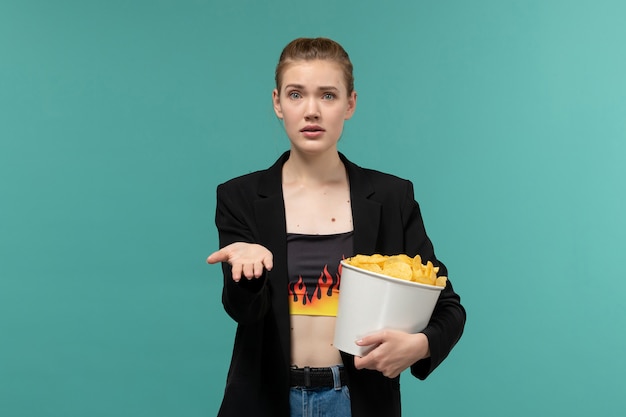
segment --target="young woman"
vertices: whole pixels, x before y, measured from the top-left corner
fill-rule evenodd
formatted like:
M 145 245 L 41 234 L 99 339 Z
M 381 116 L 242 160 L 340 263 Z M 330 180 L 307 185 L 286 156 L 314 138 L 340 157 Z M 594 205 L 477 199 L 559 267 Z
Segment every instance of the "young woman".
M 339 44 L 327 38 L 300 38 L 289 43 L 282 52 L 276 69 L 273 105 L 277 117 L 283 121 L 291 147 L 270 168 L 236 178 L 218 186 L 216 219 L 221 249 L 207 257 L 208 264 L 222 263 L 224 276 L 223 303 L 225 310 L 238 324 L 225 393 L 218 416 L 310 416 L 394 417 L 401 416 L 399 374 L 407 368 L 417 378 L 424 379 L 442 362 L 461 336 L 465 322 L 465 311 L 449 280 L 441 294 L 429 325 L 423 332 L 412 334 L 395 331 L 382 331 L 364 338 L 356 343 L 377 346 L 364 357 L 356 357 L 337 350 L 333 344 L 341 259 L 358 254 L 420 254 L 424 262 L 429 260 L 439 267 L 439 275 L 448 275 L 445 266 L 436 259 L 409 181 L 354 165 L 336 149 L 344 124 L 354 113 L 357 101 L 349 56 Z

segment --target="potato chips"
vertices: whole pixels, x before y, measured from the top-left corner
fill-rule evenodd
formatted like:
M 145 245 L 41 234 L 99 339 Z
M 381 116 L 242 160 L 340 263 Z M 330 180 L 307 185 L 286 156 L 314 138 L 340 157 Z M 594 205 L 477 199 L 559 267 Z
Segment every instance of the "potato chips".
M 439 267 L 435 267 L 430 260 L 424 265 L 419 254 L 413 258 L 404 254 L 388 256 L 379 254 L 367 255 L 363 255 L 359 254 L 345 260 L 346 263 L 352 266 L 370 271 L 405 280 L 423 284 L 446 287 L 447 277 L 443 276 L 438 277 L 437 274 Z

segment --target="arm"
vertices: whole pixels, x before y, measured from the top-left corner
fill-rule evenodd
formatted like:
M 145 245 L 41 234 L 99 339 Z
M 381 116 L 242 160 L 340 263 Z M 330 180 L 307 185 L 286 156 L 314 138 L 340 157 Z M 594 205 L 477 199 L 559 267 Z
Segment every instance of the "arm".
M 266 285 L 267 277 L 267 271 L 272 270 L 273 260 L 271 252 L 264 247 L 255 243 L 254 219 L 251 207 L 248 202 L 241 199 L 234 198 L 225 185 L 220 185 L 217 190 L 217 206 L 215 220 L 219 235 L 220 250 L 213 253 L 207 258 L 207 262 L 213 264 L 221 261 L 224 281 L 222 296 L 222 300 L 225 310 L 229 316 L 239 323 L 250 323 L 261 319 L 269 309 L 270 302 L 268 289 Z
M 429 350 L 429 356 L 418 361 L 411 366 L 411 373 L 419 379 L 425 379 L 448 355 L 460 338 L 464 329 L 466 318 L 466 313 L 464 308 L 461 304 L 459 295 L 455 293 L 451 281 L 448 279 L 446 286 L 441 292 L 430 321 L 428 325 L 422 332 L 427 338 Z M 406 241 L 405 246 L 409 253 L 421 255 L 424 262 L 431 260 L 435 266 L 439 266 L 438 276 L 449 276 L 446 266 L 436 258 L 433 246 L 426 233 L 420 209 L 414 197 L 413 186 L 409 183 L 406 194 L 403 212 L 406 216 L 405 237 Z
M 370 345 L 378 346 L 363 357 L 355 357 L 355 368 L 375 369 L 392 378 L 398 375 L 409 366 L 413 375 L 424 380 L 447 356 L 462 334 L 466 315 L 459 297 L 452 288 L 449 280 L 447 285 L 441 292 L 429 324 L 421 333 L 415 334 L 386 330 L 365 337 L 356 343 L 363 346 Z M 402 218 L 403 246 L 406 253 L 412 256 L 419 253 L 424 263 L 430 261 L 440 268 L 438 274 L 447 276 L 447 270 L 444 264 L 436 259 L 433 246 L 425 231 L 419 206 L 414 198 L 412 185 L 407 180 L 400 210 Z

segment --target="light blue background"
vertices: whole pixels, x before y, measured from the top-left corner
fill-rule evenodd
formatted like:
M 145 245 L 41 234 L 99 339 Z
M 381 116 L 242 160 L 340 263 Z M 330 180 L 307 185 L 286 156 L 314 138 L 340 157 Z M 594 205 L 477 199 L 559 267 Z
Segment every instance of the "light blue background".
M 341 42 L 353 59 L 359 100 L 356 115 L 347 125 L 339 148 L 358 164 L 412 179 L 430 235 L 469 313 L 466 333 L 446 362 L 424 382 L 402 376 L 404 415 L 479 416 L 623 416 L 626 337 L 625 290 L 626 180 L 626 3 L 619 1 L 326 1 L 209 1 L 197 0 L 31 1 L 3 0 L 0 4 L 0 415 L 8 417 L 188 417 L 216 415 L 224 385 L 235 326 L 220 307 L 221 276 L 219 267 L 204 264 L 205 257 L 218 246 L 213 220 L 216 184 L 234 176 L 269 166 L 289 144 L 270 106 L 274 67 L 282 46 L 297 36 L 329 36 Z

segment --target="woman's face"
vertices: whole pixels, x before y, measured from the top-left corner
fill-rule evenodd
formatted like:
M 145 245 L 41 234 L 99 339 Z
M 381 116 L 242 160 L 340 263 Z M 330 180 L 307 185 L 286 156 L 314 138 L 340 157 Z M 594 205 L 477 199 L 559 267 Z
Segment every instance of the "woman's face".
M 295 61 L 287 66 L 283 73 L 281 91 L 275 89 L 273 93 L 273 102 L 276 115 L 284 121 L 284 126 L 291 143 L 292 150 L 307 153 L 319 153 L 331 149 L 335 149 L 343 129 L 344 121 L 349 119 L 353 115 L 356 104 L 356 92 L 348 93 L 341 66 L 333 61 L 321 60 Z

